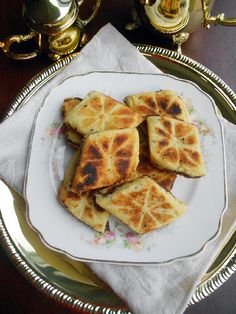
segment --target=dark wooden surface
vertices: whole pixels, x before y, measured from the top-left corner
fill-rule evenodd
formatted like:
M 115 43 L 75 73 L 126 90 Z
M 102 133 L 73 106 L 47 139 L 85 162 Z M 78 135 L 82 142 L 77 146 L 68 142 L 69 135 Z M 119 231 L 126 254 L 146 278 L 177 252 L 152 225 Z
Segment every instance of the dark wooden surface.
M 236 28 L 227 28 L 218 26 L 206 31 L 201 28 L 192 34 L 189 40 L 183 46 L 183 53 L 188 56 L 198 61 L 210 69 L 223 79 L 236 92 Z M 38 314 L 56 313 L 60 314 L 65 313 L 74 313 L 74 312 L 58 304 L 40 293 L 28 282 L 23 277 L 11 263 L 1 248 L 0 250 L 0 313 L 9 314 L 13 313 Z M 108 22 L 110 22 L 128 39 L 134 43 L 140 43 L 151 44 L 171 48 L 170 42 L 159 37 L 155 36 L 145 29 L 140 29 L 131 33 L 125 30 L 125 25 L 131 20 L 130 13 L 133 4 L 133 0 L 103 0 L 100 10 L 96 18 L 86 29 L 90 39 L 95 34 L 97 30 Z M 51 63 L 46 57 L 42 56 L 30 61 L 17 61 L 11 60 L 6 57 L 0 51 L 0 118 L 2 118 L 7 110 L 13 98 L 32 77 Z M 186 310 L 186 314 L 205 313 L 236 313 L 236 275 L 233 275 L 228 281 L 215 292 L 202 301 Z M 22 0 L 0 0 L 0 40 L 12 34 L 28 32 L 21 15 Z M 224 1 L 216 0 L 214 12 L 224 12 L 228 15 L 236 15 L 236 2 L 228 0 Z M 86 1 L 87 5 L 91 5 L 91 1 Z

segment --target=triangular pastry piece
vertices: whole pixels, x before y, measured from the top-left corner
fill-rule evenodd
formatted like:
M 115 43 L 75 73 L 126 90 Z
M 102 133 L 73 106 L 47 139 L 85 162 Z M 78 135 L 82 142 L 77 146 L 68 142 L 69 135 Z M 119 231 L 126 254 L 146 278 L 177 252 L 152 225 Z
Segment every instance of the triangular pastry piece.
M 95 202 L 94 203 L 94 198 L 91 192 L 84 192 L 79 194 L 71 192 L 70 190 L 73 178 L 77 165 L 79 158 L 80 153 L 78 150 L 73 157 L 65 173 L 63 181 L 59 193 L 59 197 L 58 195 L 60 201 L 68 211 L 78 219 L 89 226 L 96 230 L 100 232 L 104 232 L 109 217 L 109 213 L 97 206 Z
M 66 135 L 68 142 L 76 146 L 80 146 L 82 142 L 83 136 L 77 132 L 77 131 L 70 127 L 71 126 L 66 125 Z M 63 103 L 62 109 L 64 117 L 65 118 L 71 110 L 77 106 L 81 101 L 83 99 L 77 98 L 66 98 Z
M 151 116 L 147 118 L 148 131 L 150 158 L 152 164 L 160 168 L 169 170 L 183 174 L 190 177 L 200 177 L 205 175 L 205 167 L 202 155 L 199 138 L 199 133 L 197 128 L 195 125 L 178 120 L 166 117 Z
M 139 159 L 139 138 L 137 128 L 125 128 L 127 129 L 113 130 L 108 130 L 90 134 L 85 138 L 81 153 L 81 157 L 73 182 L 73 191 L 76 192 L 95 189 L 111 185 L 133 175 L 137 167 Z
M 148 92 L 131 95 L 125 98 L 125 102 L 131 109 L 139 114 L 143 118 L 148 116 L 159 115 L 164 115 L 185 121 L 189 121 L 189 117 L 188 112 L 185 101 L 177 95 L 176 91 L 168 90 L 162 90 L 155 92 Z
M 98 205 L 120 220 L 127 225 L 133 230 L 139 234 L 143 234 L 155 229 L 163 226 L 173 221 L 178 217 L 184 214 L 187 208 L 185 204 L 180 201 L 149 177 L 142 177 L 125 184 L 115 189 L 111 194 L 107 195 L 108 194 L 103 195 L 102 191 L 96 194 L 96 201 Z
M 95 91 L 89 93 L 83 100 L 80 104 L 79 104 L 72 110 L 68 114 L 65 120 L 66 124 L 70 126 L 74 129 L 80 133 L 84 135 L 100 131 L 111 129 L 120 129 L 124 128 L 135 127 L 142 122 L 142 118 L 128 107 L 114 99 L 101 93 Z

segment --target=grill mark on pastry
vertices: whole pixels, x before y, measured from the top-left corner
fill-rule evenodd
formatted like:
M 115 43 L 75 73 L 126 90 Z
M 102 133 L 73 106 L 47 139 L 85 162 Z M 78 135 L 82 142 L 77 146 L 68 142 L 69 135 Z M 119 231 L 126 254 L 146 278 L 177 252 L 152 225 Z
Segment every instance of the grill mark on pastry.
M 91 92 L 83 99 L 81 103 L 72 110 L 68 115 L 66 122 L 68 124 L 75 129 L 80 133 L 84 135 L 91 133 L 102 131 L 108 129 L 121 129 L 129 127 L 135 127 L 142 122 L 142 118 L 136 113 L 127 106 L 110 97 L 105 95 L 98 92 Z
M 166 139 L 162 139 L 164 140 L 159 141 L 160 149 L 163 149 L 164 147 L 169 145 L 169 141 Z
M 148 190 L 146 190 L 144 191 L 145 195 L 144 193 L 144 198 L 142 206 L 143 210 L 140 213 L 141 219 L 140 217 L 139 225 L 140 230 L 143 224 L 145 216 L 147 215 L 148 203 L 150 196 L 150 192 L 152 191 Z M 145 229 L 146 231 L 148 221 L 146 221 Z
M 97 178 L 97 170 L 95 166 L 90 162 L 88 162 L 84 167 L 81 172 L 83 176 L 85 176 L 83 183 L 77 184 L 76 187 L 77 191 L 78 191 L 82 190 L 85 186 L 92 185 L 96 182 Z
M 197 139 L 192 135 L 190 136 L 186 136 L 188 137 L 184 138 L 183 142 L 186 144 L 191 145 L 197 144 Z
M 154 115 L 156 114 L 156 111 L 152 109 L 145 106 L 139 106 L 138 108 L 141 112 L 147 116 Z
M 128 140 L 128 136 L 125 134 L 121 134 L 123 135 L 117 135 L 114 140 L 114 143 L 118 145 L 120 145 L 124 143 L 124 142 Z
M 118 150 L 117 151 L 115 154 L 115 156 L 122 158 L 127 158 L 132 156 L 132 145 L 127 146 L 129 147 L 122 148 Z
M 129 159 L 119 159 L 115 162 L 115 166 L 116 168 L 118 173 L 123 177 L 127 176 L 127 173 L 129 169 L 130 161 Z
M 184 101 L 175 91 L 167 90 L 161 90 L 153 92 L 148 92 L 141 94 L 136 94 L 128 96 L 125 100 L 128 106 L 130 107 L 144 118 L 153 115 L 162 115 L 166 114 L 168 116 L 180 119 L 180 120 L 187 121 L 189 120 L 188 116 L 188 112 Z
M 157 96 L 157 100 L 161 108 L 165 111 L 167 109 L 169 101 L 170 101 L 169 97 L 165 96 L 167 97 L 163 97 L 161 98 Z
M 165 117 L 160 118 L 154 117 L 150 117 L 147 121 L 152 121 L 151 123 L 149 132 L 153 135 L 150 139 L 151 151 L 151 162 L 163 169 L 168 169 L 192 177 L 197 177 L 205 175 L 205 169 L 204 162 L 202 158 L 201 150 L 199 142 L 199 137 L 197 128 L 195 125 L 171 118 Z M 168 140 L 167 136 L 158 134 L 152 131 L 164 127 L 164 121 L 167 122 L 171 122 L 171 132 L 169 138 L 169 144 L 166 145 Z M 166 123 L 165 126 L 169 126 Z
M 143 178 L 136 179 L 118 188 L 111 194 L 107 196 L 101 195 L 102 196 L 97 195 L 96 201 L 109 212 L 128 225 L 135 231 L 140 234 L 143 234 L 154 229 L 171 222 L 186 211 L 186 206 L 175 198 L 168 192 L 157 184 L 151 179 L 147 177 L 141 177 Z
M 186 152 L 191 160 L 196 161 L 194 162 L 198 163 L 200 159 L 200 157 L 199 153 L 195 150 L 187 148 L 184 148 L 184 152 Z
M 166 148 L 167 149 L 161 151 L 161 154 L 163 158 L 170 161 L 174 163 L 178 163 L 179 159 L 179 155 L 177 149 L 173 147 L 170 147 Z
M 164 129 L 163 131 L 163 129 L 158 127 L 157 129 L 156 127 L 156 130 L 157 134 L 161 135 L 165 137 L 168 136 L 168 135 Z
M 108 141 L 104 141 L 102 144 L 102 149 L 103 147 L 104 151 L 107 151 L 109 147 L 109 145 Z
M 101 120 L 101 128 L 103 131 L 106 127 L 106 122 L 105 115 L 106 109 L 105 98 L 102 94 L 101 99 L 101 108 L 99 116 Z
M 98 148 L 97 150 L 97 147 L 93 145 L 90 145 L 88 149 L 88 154 L 89 152 L 88 159 L 102 159 L 102 156 L 99 150 Z
M 103 209 L 97 207 L 99 206 L 95 203 L 94 196 L 94 191 L 90 192 L 84 191 L 78 193 L 74 193 L 74 192 L 70 190 L 74 175 L 78 162 L 80 151 L 77 151 L 71 160 L 66 170 L 62 184 L 59 192 L 58 199 L 69 212 L 78 219 L 100 232 L 104 232 L 108 220 L 109 214 Z
M 147 99 L 146 97 L 146 101 L 148 105 L 149 106 L 153 109 L 157 109 L 158 108 L 156 103 L 152 98 L 148 97 Z
M 170 121 L 164 120 L 163 124 L 165 128 L 166 128 L 169 133 L 171 133 L 171 125 Z
M 87 215 L 88 218 L 92 218 L 93 217 L 92 210 L 90 207 L 85 207 L 84 212 L 84 216 L 86 217 Z
M 174 115 L 182 114 L 181 113 L 182 111 L 179 105 L 180 104 L 174 103 L 165 111 L 169 114 Z
M 105 108 L 103 107 L 101 102 L 100 101 L 99 97 L 95 96 L 91 101 L 91 105 L 90 109 L 94 112 L 96 113 L 97 112 L 102 112 L 102 108 L 103 109 Z

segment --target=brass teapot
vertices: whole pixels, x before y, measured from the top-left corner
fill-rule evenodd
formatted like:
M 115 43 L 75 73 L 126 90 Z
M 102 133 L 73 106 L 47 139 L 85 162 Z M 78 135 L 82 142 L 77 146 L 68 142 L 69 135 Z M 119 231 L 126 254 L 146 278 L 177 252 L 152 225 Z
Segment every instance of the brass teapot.
M 13 35 L 6 39 L 0 42 L 0 48 L 5 54 L 14 59 L 21 60 L 31 59 L 43 52 L 47 54 L 52 60 L 57 60 L 71 53 L 76 50 L 78 46 L 82 47 L 87 41 L 87 37 L 85 33 L 84 28 L 95 16 L 100 6 L 101 0 L 97 0 L 90 17 L 83 21 L 79 16 L 79 9 L 85 0 L 25 0 L 23 7 L 23 18 L 30 30 L 29 34 L 23 35 Z M 36 45 L 36 49 L 29 53 L 21 53 L 15 52 L 12 48 L 14 43 L 21 43 L 32 39 Z
M 172 37 L 173 41 L 178 44 L 181 44 L 188 39 L 190 33 L 196 30 L 202 23 L 207 30 L 212 24 L 217 24 L 229 26 L 236 26 L 236 18 L 225 18 L 223 13 L 216 16 L 211 16 L 210 13 L 215 1 L 213 0 L 135 0 L 135 4 L 132 13 L 134 23 L 129 23 L 126 27 L 129 31 L 143 25 L 147 27 L 155 33 L 163 34 Z

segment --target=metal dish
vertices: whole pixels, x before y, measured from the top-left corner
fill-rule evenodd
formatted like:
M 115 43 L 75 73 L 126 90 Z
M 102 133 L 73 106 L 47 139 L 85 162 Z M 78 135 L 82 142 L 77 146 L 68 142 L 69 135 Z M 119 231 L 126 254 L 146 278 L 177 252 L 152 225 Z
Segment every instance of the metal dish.
M 0 182 L 0 191 L 6 196 L 4 205 L 1 201 L 0 230 L 0 239 L 3 246 L 12 261 L 23 275 L 36 287 L 49 296 L 63 304 L 75 309 L 87 311 L 89 313 L 129 313 L 128 309 L 120 299 L 103 283 L 81 264 L 85 277 L 78 277 L 75 279 L 70 279 L 77 273 L 70 261 L 63 259 L 58 263 L 57 257 L 62 257 L 51 252 L 41 244 L 32 230 L 28 230 L 25 222 L 24 207 L 24 202 L 22 198 L 13 191 L 8 188 L 4 182 Z M 151 61 L 165 72 L 196 82 L 201 88 L 209 93 L 214 99 L 223 116 L 232 122 L 236 124 L 236 95 L 222 80 L 209 70 L 197 62 L 177 53 L 165 49 L 141 45 L 137 45 L 137 48 L 148 57 Z M 219 287 L 236 269 L 236 233 L 234 233 L 226 244 L 219 253 L 215 261 L 202 280 L 201 284 L 196 289 L 190 303 L 194 303 L 199 301 Z M 8 113 L 10 115 L 27 101 L 46 81 L 50 79 L 65 67 L 76 55 L 72 55 L 55 63 L 33 78 L 23 89 L 14 100 Z M 29 232 L 32 232 L 28 238 Z

